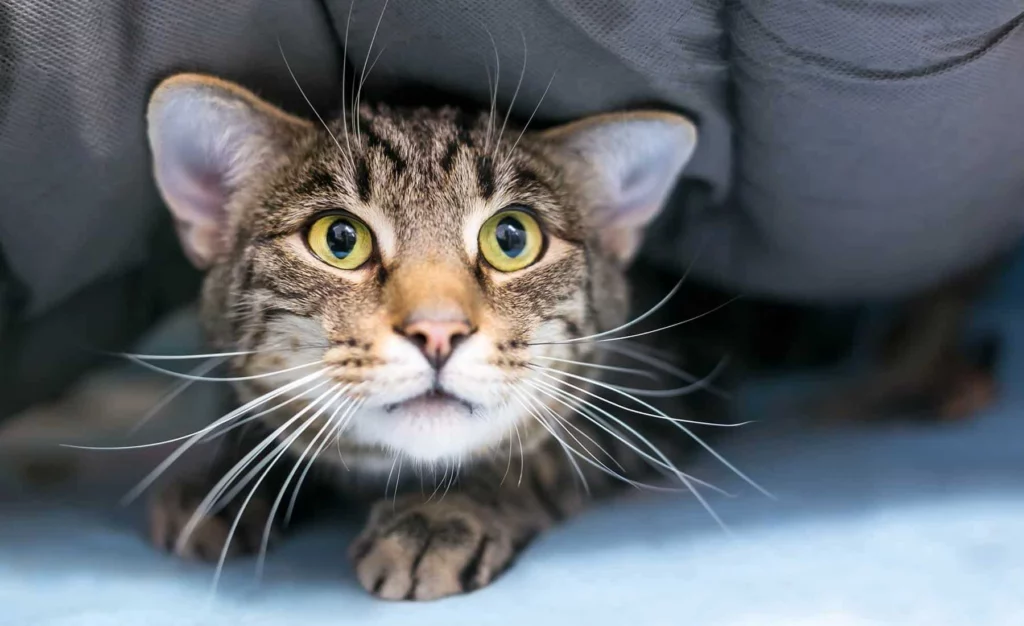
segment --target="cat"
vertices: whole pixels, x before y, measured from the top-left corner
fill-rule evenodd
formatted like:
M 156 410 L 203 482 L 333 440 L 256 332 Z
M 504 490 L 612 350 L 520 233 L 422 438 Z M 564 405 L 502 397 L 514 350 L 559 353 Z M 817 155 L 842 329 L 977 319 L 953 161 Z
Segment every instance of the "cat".
M 709 487 L 677 466 L 724 415 L 706 394 L 684 394 L 711 386 L 704 378 L 677 388 L 624 382 L 654 368 L 684 376 L 649 350 L 629 342 L 630 284 L 626 274 L 648 225 L 658 214 L 696 147 L 697 126 L 682 114 L 654 111 L 602 114 L 539 132 L 510 128 L 489 111 L 362 105 L 330 122 L 317 124 L 281 111 L 240 86 L 208 76 L 185 74 L 169 77 L 153 91 L 147 115 L 154 175 L 189 258 L 206 272 L 200 314 L 209 342 L 229 360 L 239 404 L 196 437 L 229 431 L 212 467 L 173 481 L 157 492 L 150 509 L 151 541 L 181 556 L 210 560 L 263 550 L 282 530 L 307 471 L 349 499 L 371 498 L 368 521 L 349 552 L 359 581 L 370 593 L 385 599 L 429 600 L 475 590 L 494 581 L 536 536 L 599 498 L 631 485 L 697 491 Z M 643 305 L 656 315 L 633 318 L 648 324 L 671 310 L 648 295 Z M 655 335 L 657 346 L 671 354 L 685 353 L 671 336 Z

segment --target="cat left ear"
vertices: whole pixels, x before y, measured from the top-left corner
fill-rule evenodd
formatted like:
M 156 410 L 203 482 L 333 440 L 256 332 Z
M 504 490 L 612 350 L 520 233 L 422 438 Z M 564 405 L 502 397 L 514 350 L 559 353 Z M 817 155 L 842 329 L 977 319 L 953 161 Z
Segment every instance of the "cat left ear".
M 175 219 L 184 250 L 194 264 L 201 268 L 208 267 L 225 246 L 224 235 L 228 204 L 235 191 L 254 179 L 282 149 L 297 130 L 308 127 L 308 122 L 288 115 L 237 85 L 211 77 L 193 74 L 180 74 L 167 79 L 158 86 L 151 97 L 147 114 L 149 140 L 152 154 L 154 174 L 160 193 Z
M 577 190 L 584 196 L 592 228 L 597 230 L 602 247 L 620 263 L 626 264 L 633 258 L 641 242 L 644 228 L 660 213 L 679 176 L 695 150 L 697 138 L 697 128 L 688 118 L 676 114 L 655 112 L 599 115 L 543 132 L 541 136 L 554 146 L 555 157 Z

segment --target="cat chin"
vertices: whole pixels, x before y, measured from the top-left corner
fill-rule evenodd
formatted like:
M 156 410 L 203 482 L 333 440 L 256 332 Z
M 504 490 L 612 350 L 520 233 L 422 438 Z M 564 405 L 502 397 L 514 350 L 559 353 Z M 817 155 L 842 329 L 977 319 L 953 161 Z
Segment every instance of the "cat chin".
M 521 416 L 507 407 L 499 409 L 471 407 L 457 400 L 426 398 L 402 403 L 398 405 L 360 410 L 346 434 L 346 438 L 359 444 L 383 448 L 400 454 L 406 459 L 425 464 L 432 464 L 466 460 L 500 443 L 511 432 L 513 423 Z

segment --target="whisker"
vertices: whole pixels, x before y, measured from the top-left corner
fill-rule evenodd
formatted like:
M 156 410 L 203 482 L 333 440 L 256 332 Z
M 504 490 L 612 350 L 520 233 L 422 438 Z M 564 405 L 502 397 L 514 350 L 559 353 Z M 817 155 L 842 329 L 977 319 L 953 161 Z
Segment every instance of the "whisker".
M 215 421 L 207 428 L 198 432 L 173 452 L 153 470 L 134 488 L 122 499 L 122 504 L 127 504 L 133 501 L 153 483 L 165 471 L 193 445 L 207 433 L 218 427 L 279 396 L 314 380 L 325 373 L 326 368 L 285 385 L 278 389 L 267 393 L 247 403 Z
M 513 422 L 513 425 L 519 445 L 520 455 L 520 468 L 519 477 L 517 483 L 517 487 L 521 486 L 525 467 L 525 456 L 522 439 L 516 422 Z
M 698 320 L 706 316 L 716 312 L 742 298 L 742 295 L 737 295 L 723 303 L 708 310 L 700 314 L 695 315 L 687 319 L 654 329 L 625 336 L 615 337 L 607 337 L 587 343 L 601 343 L 634 339 L 640 337 L 660 332 L 681 326 Z
M 729 492 L 681 471 L 658 447 L 627 423 L 601 408 L 542 381 L 524 381 L 538 391 L 581 415 L 625 445 L 654 467 L 667 471 L 682 482 L 692 492 L 691 482 L 704 486 L 728 497 L 734 497 Z M 582 404 L 599 412 L 634 436 L 642 444 L 648 447 L 658 458 L 653 457 L 639 448 L 621 433 L 610 427 L 601 420 L 593 420 L 591 416 L 578 405 Z M 655 488 L 650 485 L 645 488 Z M 672 488 L 667 491 L 677 491 Z
M 525 33 L 520 29 L 523 45 L 523 63 L 520 76 L 515 90 L 510 103 L 506 111 L 505 117 L 495 142 L 494 150 L 490 157 L 491 161 L 495 162 L 499 145 L 508 121 L 513 109 L 524 78 L 527 64 L 527 46 Z
M 591 380 L 590 382 L 627 398 L 669 420 L 676 428 L 680 430 L 715 457 L 718 461 L 758 491 L 772 500 L 776 500 L 775 496 L 759 485 L 736 467 L 684 425 L 685 420 L 680 420 L 669 416 L 652 405 L 630 394 L 600 382 Z M 561 372 L 574 378 L 576 376 Z M 553 378 L 548 374 L 541 374 Z M 563 383 L 565 381 L 557 381 Z
M 651 316 L 672 299 L 681 288 L 691 272 L 702 251 L 704 239 L 703 238 L 694 256 L 683 275 L 671 290 L 661 300 L 639 316 L 617 327 L 591 335 L 561 341 L 532 343 L 528 345 L 545 345 L 578 343 L 597 339 L 611 335 L 631 327 Z
M 370 57 L 377 35 L 388 5 L 389 0 L 384 0 L 381 12 L 378 19 L 369 44 L 361 73 L 360 82 L 355 95 L 355 105 L 352 112 L 353 118 L 353 125 L 357 136 L 357 140 L 361 142 L 361 136 L 358 123 L 358 111 L 360 104 L 362 85 L 365 78 Z
M 301 95 L 314 114 L 333 141 L 337 147 L 340 153 L 348 155 L 350 159 L 352 158 L 351 151 L 346 152 L 342 147 L 335 135 L 321 116 L 312 103 L 301 86 L 288 61 L 279 38 L 277 40 L 279 50 L 288 72 Z
M 532 364 L 526 365 L 544 376 L 584 393 L 615 407 L 635 414 L 675 422 L 679 422 L 693 425 L 723 428 L 735 428 L 754 423 L 754 421 L 749 421 L 737 423 L 720 423 L 691 420 L 668 416 L 661 413 L 650 413 L 622 405 L 585 389 L 554 377 L 544 372 L 549 372 L 583 381 L 599 387 L 608 389 L 629 397 L 635 401 L 640 402 L 619 387 L 607 384 L 597 380 L 556 369 L 539 366 Z
M 484 153 L 491 153 L 490 144 L 494 127 L 494 117 L 496 112 L 498 92 L 500 84 L 500 57 L 496 43 L 492 34 L 485 24 L 481 22 L 482 27 L 490 39 L 495 58 L 496 71 L 493 85 L 491 85 L 491 78 L 489 68 L 487 68 L 487 72 L 491 98 L 490 106 L 485 136 L 485 140 Z
M 318 365 L 322 365 L 324 361 L 320 360 L 272 372 L 238 377 L 212 377 L 194 376 L 159 367 L 142 360 L 131 357 L 127 357 L 127 359 L 147 369 L 160 373 L 187 380 L 205 382 L 237 382 L 267 378 L 284 374 Z
M 658 357 L 642 352 L 638 348 L 648 349 L 647 346 L 637 345 L 630 347 L 619 344 L 596 344 L 597 348 L 615 353 L 624 356 L 629 357 L 693 384 L 702 379 Z M 708 385 L 704 390 L 725 400 L 733 400 L 731 394 L 713 385 Z
M 277 449 L 287 449 L 287 445 L 278 441 L 283 436 L 288 427 L 284 427 L 279 433 L 264 439 L 260 452 L 275 443 L 279 443 L 278 448 L 267 457 L 259 460 L 249 474 L 242 478 L 238 483 L 231 485 L 232 481 L 244 470 L 248 463 L 241 466 L 238 472 L 233 473 L 231 477 L 219 491 L 219 495 L 213 499 L 209 512 L 211 514 L 218 512 L 244 490 L 246 485 L 253 480 L 260 469 L 273 462 Z M 309 419 L 314 421 L 330 408 L 331 401 L 324 401 L 341 386 L 340 382 L 322 393 L 294 416 L 293 420 L 301 417 L 316 407 L 315 413 Z M 341 389 L 342 393 L 347 391 L 351 384 Z M 258 452 L 249 462 L 258 458 Z M 289 438 L 296 433 L 290 433 Z M 294 441 L 292 438 L 285 441 Z
M 265 409 L 231 425 L 218 432 L 211 433 L 204 438 L 202 443 L 208 442 L 220 437 L 237 428 L 243 427 L 259 418 L 278 410 L 282 407 L 301 399 L 305 396 L 328 384 L 331 380 L 324 380 L 298 395 L 293 396 L 282 402 L 270 408 Z
M 270 454 L 274 458 L 267 466 L 263 473 L 256 481 L 240 507 L 228 532 L 226 540 L 222 548 L 214 576 L 212 588 L 216 591 L 232 540 L 247 507 L 257 491 L 261 483 L 266 479 L 276 462 L 286 455 L 289 448 L 308 427 L 313 424 L 320 415 L 331 405 L 328 401 L 322 408 L 300 425 L 291 436 Z M 262 560 L 257 565 L 262 571 Z M 331 392 L 327 391 L 325 396 Z
M 348 94 L 346 88 L 346 81 L 348 62 L 348 41 L 352 12 L 355 4 L 354 0 L 350 4 L 347 16 L 345 32 L 343 42 L 342 73 L 342 80 L 341 91 L 342 95 L 341 102 L 342 112 L 341 119 L 349 155 L 350 160 L 354 166 L 355 157 L 352 151 L 349 129 L 349 122 L 346 110 L 346 102 L 348 98 Z
M 693 382 L 693 383 L 672 389 L 648 389 L 636 388 L 614 385 L 617 389 L 643 397 L 665 398 L 682 396 L 698 391 L 710 389 L 711 384 L 725 368 L 729 361 L 728 355 L 722 357 L 713 369 L 703 378 Z
M 562 439 L 555 433 L 553 428 L 544 420 L 540 414 L 529 409 L 525 403 L 523 407 L 542 425 L 562 448 L 575 472 L 579 478 L 584 488 L 585 493 L 590 495 L 590 487 L 588 482 L 572 453 L 568 452 L 571 446 Z M 532 398 L 525 392 L 515 388 L 510 388 L 522 394 L 528 401 Z M 576 440 L 585 452 L 589 452 L 583 444 Z M 543 403 L 538 403 L 539 406 L 544 407 Z M 601 462 L 595 460 L 601 466 Z
M 172 402 L 193 384 L 194 381 L 186 380 L 177 384 L 170 390 L 141 418 L 128 430 L 129 435 L 136 433 L 153 419 L 163 409 Z M 190 375 L 204 376 L 223 363 L 227 359 L 223 357 L 218 357 L 212 359 L 189 371 Z
M 386 500 L 387 496 L 388 489 L 390 484 L 391 477 L 393 474 L 400 457 L 400 453 L 396 453 L 396 455 L 392 466 L 390 470 L 385 484 L 384 493 L 384 500 Z M 392 509 L 394 512 L 394 502 Z
M 263 568 L 275 517 L 289 485 L 297 472 L 303 461 L 320 438 L 325 435 L 332 425 L 332 419 L 337 413 L 337 409 L 309 442 L 293 466 L 282 485 L 276 498 L 270 510 L 263 534 L 256 567 L 257 577 L 262 577 Z M 339 399 L 345 393 L 346 389 L 340 389 L 324 406 L 324 410 Z M 314 421 L 320 416 L 319 412 L 312 417 L 310 421 Z
M 508 162 L 526 131 L 539 109 L 550 88 L 557 73 L 556 69 L 552 74 L 542 94 L 511 148 L 506 155 L 504 162 Z
M 647 371 L 633 368 L 613 366 L 602 364 L 552 357 L 544 356 L 536 356 L 532 358 L 570 364 L 606 371 L 612 371 L 640 376 L 654 380 L 659 380 L 658 376 Z
M 574 424 L 572 420 L 560 415 L 550 407 L 535 397 L 531 395 L 531 397 L 543 411 L 558 423 L 573 429 L 611 460 L 622 472 L 626 472 L 626 470 L 613 455 L 591 436 Z M 586 445 L 581 442 L 578 438 L 569 433 L 578 444 L 585 450 L 589 452 Z M 521 386 L 520 390 L 527 393 Z M 596 459 L 596 455 L 592 455 Z
M 167 361 L 174 360 L 191 360 L 208 359 L 220 357 L 227 358 L 238 356 L 244 356 L 254 354 L 258 352 L 254 350 L 248 350 L 244 351 L 238 351 L 202 354 L 144 354 L 117 352 L 108 354 L 121 357 L 156 361 L 163 360 Z
M 285 515 L 284 522 L 285 526 L 289 525 L 292 517 L 301 488 L 307 475 L 317 459 L 331 442 L 331 437 L 326 437 L 312 457 L 307 463 L 305 468 L 301 474 L 294 490 Z M 335 427 L 335 431 L 340 433 L 341 429 L 345 426 L 347 421 L 366 401 L 354 399 L 347 404 L 348 407 L 343 415 L 337 421 Z M 331 415 L 330 421 L 335 423 L 335 416 L 347 405 L 343 402 L 341 406 Z
M 657 491 L 676 491 L 678 490 L 660 488 L 652 485 L 648 485 L 633 480 L 612 470 L 602 463 L 593 458 L 581 454 L 570 446 L 566 446 L 551 430 L 543 421 L 537 419 L 537 415 L 528 410 L 528 411 L 543 428 L 551 435 L 567 454 L 573 454 L 577 456 L 582 460 L 602 472 L 624 483 L 637 488 L 642 488 Z M 578 470 L 578 465 L 573 464 Z

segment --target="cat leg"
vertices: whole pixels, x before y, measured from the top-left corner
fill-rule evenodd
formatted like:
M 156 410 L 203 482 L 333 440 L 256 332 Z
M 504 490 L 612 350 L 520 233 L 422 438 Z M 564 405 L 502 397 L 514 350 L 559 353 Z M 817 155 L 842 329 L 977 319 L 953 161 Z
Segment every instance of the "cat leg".
M 280 519 L 269 520 L 273 503 L 284 483 L 282 472 L 273 470 L 255 487 L 263 472 L 259 471 L 243 486 L 240 481 L 270 455 L 273 445 L 263 454 L 254 455 L 235 479 L 224 484 L 221 498 L 213 500 L 211 494 L 223 477 L 240 466 L 240 461 L 260 442 L 251 436 L 228 434 L 229 440 L 222 443 L 212 464 L 206 469 L 174 478 L 156 492 L 149 504 L 149 537 L 155 546 L 186 559 L 217 562 L 224 553 L 228 558 L 257 553 L 262 550 L 269 522 L 268 543 L 273 543 L 281 533 Z M 226 502 L 224 496 L 233 493 Z M 287 499 L 280 508 L 287 507 Z
M 968 316 L 981 291 L 999 266 L 993 263 L 909 301 L 901 309 L 887 336 L 876 368 L 870 375 L 831 398 L 824 411 L 829 415 L 859 419 L 885 419 L 897 415 L 919 415 L 934 419 L 954 420 L 969 417 L 995 400 L 997 393 L 994 370 L 998 356 L 999 338 L 991 335 L 975 346 L 964 346 L 962 339 Z
M 447 489 L 445 477 L 434 494 L 411 493 L 378 501 L 372 508 L 364 530 L 351 546 L 350 553 L 359 581 L 366 590 L 381 598 L 395 600 L 429 600 L 469 592 L 489 584 L 510 567 L 521 551 L 541 532 L 582 508 L 587 497 L 568 459 L 557 446 L 545 445 L 526 456 L 520 480 L 519 457 L 508 466 L 497 463 L 492 466 L 467 469 L 452 488 Z M 589 480 L 601 482 L 601 478 L 583 470 Z

